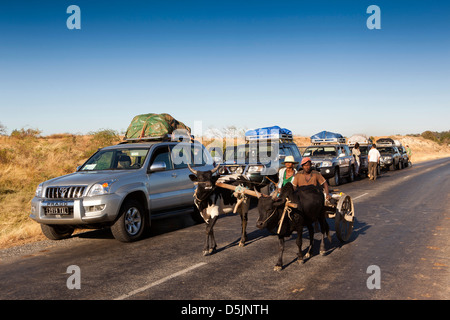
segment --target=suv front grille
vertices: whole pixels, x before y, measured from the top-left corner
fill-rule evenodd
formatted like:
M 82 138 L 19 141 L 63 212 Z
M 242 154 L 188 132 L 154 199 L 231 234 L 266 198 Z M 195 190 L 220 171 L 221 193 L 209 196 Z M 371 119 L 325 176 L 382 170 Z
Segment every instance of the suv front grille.
M 45 198 L 50 199 L 71 199 L 80 198 L 83 194 L 84 191 L 86 187 L 84 186 L 59 186 L 57 187 L 47 187 L 46 191 Z

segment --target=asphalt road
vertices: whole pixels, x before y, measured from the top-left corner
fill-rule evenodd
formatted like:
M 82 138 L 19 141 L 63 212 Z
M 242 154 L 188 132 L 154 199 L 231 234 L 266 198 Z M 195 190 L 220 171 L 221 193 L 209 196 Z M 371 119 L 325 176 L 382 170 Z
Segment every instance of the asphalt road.
M 249 212 L 248 241 L 245 247 L 239 247 L 240 218 L 236 215 L 222 216 L 214 227 L 219 251 L 211 256 L 203 257 L 204 224 L 195 224 L 190 217 L 175 217 L 154 221 L 149 236 L 143 240 L 127 244 L 116 241 L 108 230 L 86 232 L 59 242 L 47 241 L 0 251 L 0 299 L 100 299 L 225 300 L 365 299 L 450 299 L 450 211 L 448 204 L 450 197 L 450 158 L 415 165 L 399 171 L 386 172 L 375 181 L 364 179 L 343 185 L 338 188 L 352 197 L 355 203 L 356 219 L 353 233 L 348 243 L 341 244 L 334 234 L 334 220 L 329 219 L 332 239 L 325 257 L 318 254 L 320 234 L 316 234 L 313 256 L 301 266 L 296 261 L 295 233 L 286 243 L 283 271 L 273 271 L 278 251 L 277 237 L 255 227 L 257 213 L 255 208 Z M 306 250 L 307 233 L 305 229 L 303 246 Z M 70 284 L 80 284 L 79 288 L 69 289 Z M 71 271 L 70 266 L 76 266 L 78 271 Z

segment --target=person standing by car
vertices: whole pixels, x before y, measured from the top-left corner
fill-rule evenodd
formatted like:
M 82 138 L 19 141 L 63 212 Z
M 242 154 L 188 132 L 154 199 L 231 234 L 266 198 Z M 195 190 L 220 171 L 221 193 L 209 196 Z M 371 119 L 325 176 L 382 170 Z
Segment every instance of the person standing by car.
M 410 165 L 412 165 L 412 151 L 409 146 L 410 145 L 406 145 L 406 149 L 408 157 L 408 162 L 409 160 Z
M 356 166 L 355 171 L 357 176 L 359 176 L 360 164 L 360 158 L 361 152 L 359 148 L 359 144 L 360 143 L 356 142 L 352 150 L 352 154 L 354 157 L 356 162 Z
M 369 168 L 368 166 L 369 174 L 369 179 L 372 180 L 376 180 L 377 174 L 377 167 L 379 164 L 381 156 L 379 151 L 376 149 L 376 145 L 374 144 L 373 144 L 368 154 Z
M 331 200 L 331 196 L 329 193 L 328 185 L 325 178 L 323 177 L 321 173 L 315 170 L 312 170 L 311 158 L 306 157 L 301 160 L 302 169 L 296 174 L 292 183 L 295 189 L 297 187 L 309 185 L 313 185 L 324 188 L 322 189 L 326 195 L 327 200 Z
M 282 164 L 286 166 L 280 170 L 278 174 L 279 178 L 278 186 L 277 184 L 278 189 L 278 193 L 280 190 L 286 183 L 291 182 L 291 184 L 294 177 L 297 173 L 297 171 L 294 167 L 294 165 L 298 164 L 297 160 L 296 162 L 293 156 L 287 156 Z

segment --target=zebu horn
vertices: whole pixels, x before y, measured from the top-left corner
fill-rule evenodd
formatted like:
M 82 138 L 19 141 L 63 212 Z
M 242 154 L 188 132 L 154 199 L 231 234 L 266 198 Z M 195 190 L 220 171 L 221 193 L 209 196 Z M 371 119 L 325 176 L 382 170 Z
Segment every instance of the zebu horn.
M 254 186 L 254 190 L 258 199 L 261 198 L 261 193 L 258 192 Z
M 219 169 L 220 165 L 219 163 L 215 168 L 211 170 L 212 175 L 214 173 Z
M 239 198 L 237 202 L 233 211 L 234 215 L 236 213 L 239 207 L 242 203 L 244 200 L 243 196 L 242 198 Z
M 192 168 L 189 164 L 187 164 L 188 168 L 193 174 L 197 175 L 197 171 L 193 169 Z

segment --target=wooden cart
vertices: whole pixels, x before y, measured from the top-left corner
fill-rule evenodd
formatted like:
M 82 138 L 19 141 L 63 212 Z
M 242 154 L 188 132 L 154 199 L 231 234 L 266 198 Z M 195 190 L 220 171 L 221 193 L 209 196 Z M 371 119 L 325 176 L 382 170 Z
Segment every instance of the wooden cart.
M 329 218 L 334 218 L 335 222 L 335 230 L 337 238 L 342 242 L 346 242 L 350 237 L 352 233 L 353 229 L 354 219 L 355 215 L 353 202 L 350 196 L 344 193 L 337 190 L 331 191 L 332 197 L 331 201 L 325 200 L 325 207 Z

